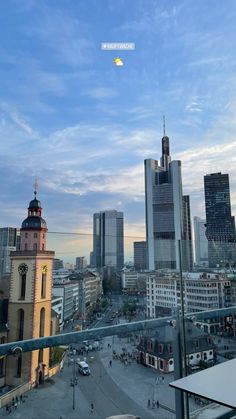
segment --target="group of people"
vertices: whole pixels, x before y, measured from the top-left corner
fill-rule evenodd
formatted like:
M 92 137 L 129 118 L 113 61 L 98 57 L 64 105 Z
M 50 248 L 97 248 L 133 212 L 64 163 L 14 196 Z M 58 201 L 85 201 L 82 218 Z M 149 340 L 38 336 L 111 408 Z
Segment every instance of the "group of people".
M 152 403 L 150 399 L 148 399 L 148 408 L 152 408 L 151 407 L 154 409 L 155 407 L 159 408 L 160 406 L 160 404 L 158 400 L 157 401 L 153 400 L 152 399 Z
M 26 401 L 24 400 L 23 399 L 23 395 L 21 394 L 19 398 L 17 396 L 12 398 L 12 399 L 11 403 L 6 405 L 6 413 L 7 411 L 9 415 L 12 411 L 12 410 L 16 410 L 18 406 L 20 403 L 24 403 Z

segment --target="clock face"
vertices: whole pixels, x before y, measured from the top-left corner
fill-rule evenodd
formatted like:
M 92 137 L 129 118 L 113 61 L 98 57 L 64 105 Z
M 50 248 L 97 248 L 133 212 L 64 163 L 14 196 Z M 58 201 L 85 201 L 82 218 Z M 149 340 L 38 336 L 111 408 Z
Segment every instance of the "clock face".
M 46 264 L 43 264 L 42 267 L 42 273 L 46 274 L 48 270 L 48 268 Z
M 24 263 L 23 263 L 21 264 L 20 264 L 18 268 L 18 273 L 19 271 L 20 275 L 22 275 L 26 274 L 28 270 L 28 266 Z

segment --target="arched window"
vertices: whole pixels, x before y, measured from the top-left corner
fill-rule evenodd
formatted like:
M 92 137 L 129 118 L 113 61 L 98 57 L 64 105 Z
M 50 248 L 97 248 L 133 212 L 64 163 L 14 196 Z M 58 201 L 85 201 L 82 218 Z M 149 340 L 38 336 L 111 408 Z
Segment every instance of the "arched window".
M 18 312 L 18 329 L 17 327 L 18 333 L 18 341 L 23 340 L 24 332 L 24 311 L 23 309 L 19 309 Z
M 42 308 L 40 311 L 40 322 L 39 333 L 39 337 L 43 337 L 44 336 L 45 322 L 45 308 Z
M 41 298 L 46 298 L 46 273 L 42 273 L 41 286 Z
M 23 300 L 25 299 L 26 287 L 26 274 L 21 274 L 23 275 L 20 275 L 21 280 L 20 287 L 20 299 Z

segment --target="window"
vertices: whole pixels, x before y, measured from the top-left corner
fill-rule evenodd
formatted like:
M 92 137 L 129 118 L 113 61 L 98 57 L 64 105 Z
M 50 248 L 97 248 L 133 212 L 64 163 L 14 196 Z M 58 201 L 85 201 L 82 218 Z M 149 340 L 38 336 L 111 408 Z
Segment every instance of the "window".
M 190 357 L 190 360 L 193 360 L 193 355 L 190 355 L 189 359 Z
M 148 364 L 154 366 L 155 366 L 155 361 L 154 357 L 150 356 L 148 356 Z
M 46 298 L 46 273 L 42 273 L 41 286 L 41 298 Z
M 37 243 L 34 243 L 33 248 L 33 250 L 37 251 Z
M 27 243 L 25 243 L 25 249 L 23 250 L 27 251 L 28 249 Z
M 159 344 L 158 347 L 158 349 L 159 353 L 163 353 L 164 345 L 163 344 Z
M 44 336 L 45 322 L 45 308 L 42 308 L 40 312 L 40 322 L 39 333 L 39 337 L 43 337 Z
M 21 377 L 22 361 L 22 355 L 20 355 L 17 360 L 17 370 L 16 375 L 18 378 Z
M 22 274 L 24 275 L 20 275 L 20 299 L 23 300 L 25 299 L 26 287 L 26 274 Z
M 168 344 L 168 351 L 170 354 L 173 353 L 173 349 L 171 344 Z
M 163 360 L 159 360 L 159 369 L 163 371 L 164 367 L 164 365 Z
M 23 309 L 19 309 L 18 312 L 18 341 L 23 340 L 24 330 L 24 311 Z
M 25 233 L 25 238 L 28 238 L 28 233 Z
M 37 233 L 34 233 L 34 238 L 37 238 Z

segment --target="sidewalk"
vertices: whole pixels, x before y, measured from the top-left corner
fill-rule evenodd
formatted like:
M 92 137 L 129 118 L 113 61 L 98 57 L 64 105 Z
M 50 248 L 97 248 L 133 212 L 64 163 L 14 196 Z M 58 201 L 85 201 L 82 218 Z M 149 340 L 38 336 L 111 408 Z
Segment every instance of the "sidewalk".
M 168 386 L 168 382 L 173 381 L 173 375 L 164 375 L 164 384 L 156 384 L 157 378 L 161 376 L 156 371 L 134 362 L 127 366 L 119 360 L 113 360 L 113 349 L 118 354 L 122 353 L 123 346 L 129 353 L 136 349 L 136 345 L 129 343 L 127 338 L 120 338 L 116 336 L 104 339 L 103 350 L 99 352 L 100 358 L 107 372 L 116 383 L 128 396 L 134 400 L 141 406 L 146 409 L 149 414 L 156 418 L 166 418 L 171 419 L 175 417 L 175 415 L 165 409 L 155 407 L 153 410 L 152 407 L 148 408 L 148 401 L 149 399 L 152 405 L 152 400 L 159 401 L 159 403 L 165 405 L 171 409 L 175 410 L 174 394 L 174 390 Z M 112 366 L 109 365 L 110 360 L 112 360 Z M 110 348 L 107 347 L 109 343 Z

